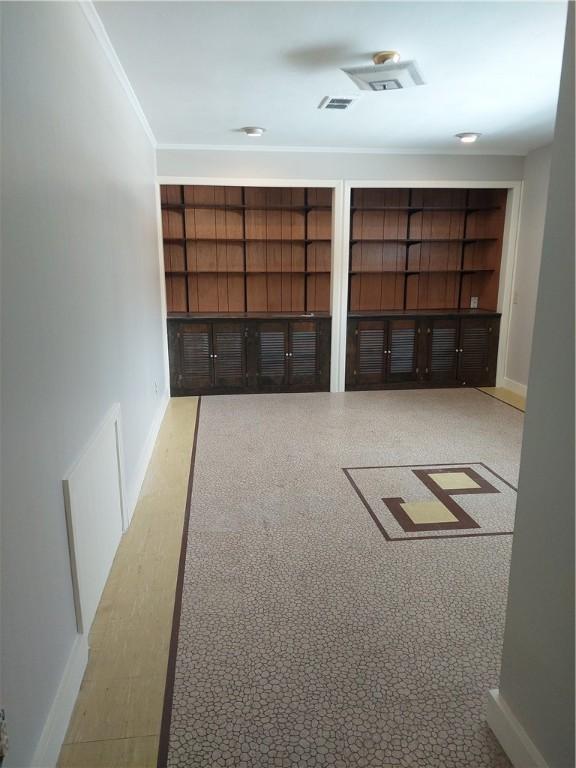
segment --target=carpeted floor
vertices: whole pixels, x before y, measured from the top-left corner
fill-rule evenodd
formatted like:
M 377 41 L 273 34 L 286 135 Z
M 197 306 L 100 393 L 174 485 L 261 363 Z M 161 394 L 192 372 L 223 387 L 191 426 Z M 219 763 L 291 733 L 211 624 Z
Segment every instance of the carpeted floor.
M 202 399 L 197 445 L 173 689 L 169 673 L 167 701 L 172 717 L 165 719 L 159 763 L 178 768 L 229 766 L 236 768 L 355 766 L 439 768 L 502 768 L 510 764 L 484 722 L 483 704 L 488 688 L 497 687 L 514 508 L 523 414 L 503 403 L 469 389 L 211 397 Z

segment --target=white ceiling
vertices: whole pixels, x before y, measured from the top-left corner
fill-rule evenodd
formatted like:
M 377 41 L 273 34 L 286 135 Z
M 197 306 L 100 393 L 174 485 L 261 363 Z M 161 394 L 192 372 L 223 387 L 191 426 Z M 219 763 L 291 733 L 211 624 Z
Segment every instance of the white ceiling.
M 409 2 L 98 2 L 97 10 L 160 145 L 263 147 L 342 148 L 366 150 L 523 154 L 552 140 L 566 13 L 566 2 Z M 377 93 L 358 91 L 339 67 L 370 63 L 372 53 L 384 49 L 399 49 L 403 59 L 415 59 L 427 85 L 401 91 Z M 360 100 L 347 112 L 317 110 L 323 96 L 360 95 Z M 482 137 L 473 147 L 458 144 L 452 135 L 464 131 L 482 132 Z M 237 130 L 247 125 L 265 126 L 267 133 L 260 139 L 248 138 Z

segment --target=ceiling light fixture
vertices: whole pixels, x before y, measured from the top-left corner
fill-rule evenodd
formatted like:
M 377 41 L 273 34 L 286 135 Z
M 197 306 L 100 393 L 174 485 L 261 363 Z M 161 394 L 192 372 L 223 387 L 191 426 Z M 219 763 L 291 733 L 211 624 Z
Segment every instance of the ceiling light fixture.
M 241 129 L 247 136 L 254 137 L 260 137 L 265 133 L 265 129 L 261 127 L 252 126 L 248 126 Z
M 366 66 L 343 68 L 342 71 L 347 74 L 359 89 L 380 92 L 403 89 L 419 85 L 424 85 L 424 81 L 414 61 L 408 61 L 400 62 L 400 53 L 393 50 L 375 52 L 372 57 L 373 64 Z
M 473 132 L 462 132 L 464 133 L 459 133 L 454 136 L 462 143 L 473 143 L 478 139 L 481 134 Z
M 383 51 L 373 54 L 373 61 L 375 65 L 383 64 L 388 62 L 395 63 L 400 62 L 400 54 L 396 51 Z

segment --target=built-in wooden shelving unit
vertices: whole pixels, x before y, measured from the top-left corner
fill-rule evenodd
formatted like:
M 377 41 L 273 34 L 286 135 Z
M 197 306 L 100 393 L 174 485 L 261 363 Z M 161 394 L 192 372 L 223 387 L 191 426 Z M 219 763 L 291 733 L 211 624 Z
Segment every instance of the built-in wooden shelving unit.
M 352 193 L 351 217 L 349 311 L 376 311 L 480 308 L 495 311 L 497 303 L 505 210 L 507 190 L 498 189 L 402 189 L 354 189 Z
M 161 187 L 167 304 L 169 313 L 216 313 L 261 312 L 275 314 L 279 312 L 310 313 L 330 311 L 330 298 L 332 189 L 167 185 Z

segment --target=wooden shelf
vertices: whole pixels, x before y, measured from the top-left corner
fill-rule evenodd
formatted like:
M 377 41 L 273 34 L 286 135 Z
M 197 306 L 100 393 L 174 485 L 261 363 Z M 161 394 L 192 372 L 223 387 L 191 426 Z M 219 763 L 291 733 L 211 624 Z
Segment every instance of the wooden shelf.
M 255 206 L 243 204 L 202 204 L 180 203 L 161 203 L 162 210 L 188 210 L 192 209 L 205 210 L 230 210 L 253 211 L 288 211 L 301 212 L 305 213 L 309 211 L 320 210 L 331 211 L 332 206 L 328 205 L 283 206 Z
M 351 206 L 351 212 L 392 211 L 415 212 L 472 212 L 500 210 L 500 206 L 480 207 L 432 207 L 410 206 Z
M 411 275 L 414 274 L 438 274 L 453 273 L 458 274 L 463 273 L 494 272 L 495 270 L 491 268 L 485 268 L 463 269 L 456 268 L 452 269 L 418 269 L 396 270 L 375 270 L 371 269 L 365 270 L 351 270 L 349 275 L 366 274 L 390 275 L 405 274 Z
M 469 307 L 472 300 L 489 309 L 496 309 L 507 189 L 358 188 L 352 191 L 351 210 L 349 304 L 350 311 L 406 310 L 413 308 L 425 311 L 432 309 L 456 310 Z M 359 212 L 365 212 L 366 216 L 353 216 Z
M 375 243 L 379 244 L 386 243 L 398 243 L 410 245 L 421 243 L 460 243 L 467 244 L 471 243 L 498 240 L 498 238 L 490 237 L 475 237 L 471 238 L 378 238 L 369 238 L 351 239 L 351 245 L 359 243 Z
M 184 312 L 291 311 L 324 311 L 330 309 L 330 261 L 332 192 L 325 189 L 192 185 L 168 185 L 160 187 L 164 242 L 166 293 L 168 311 Z
M 245 270 L 205 270 L 165 270 L 165 276 L 183 276 L 203 274 L 217 274 L 246 275 L 246 276 L 263 274 L 268 275 L 329 275 L 332 273 L 328 270 Z
M 221 245 L 225 244 L 280 243 L 303 245 L 307 245 L 317 243 L 331 243 L 331 239 L 327 238 L 291 239 L 283 238 L 270 238 L 266 239 L 254 238 L 164 238 L 163 243 L 171 245 L 189 243 L 187 242 L 210 243 Z
M 429 316 L 452 317 L 472 317 L 476 316 L 487 317 L 501 317 L 501 314 L 492 310 L 479 308 L 477 309 L 454 309 L 398 310 L 389 310 L 373 311 L 369 310 L 361 311 L 351 311 L 347 314 L 349 318 L 375 317 L 386 317 L 390 316 L 399 317 L 414 317 Z

